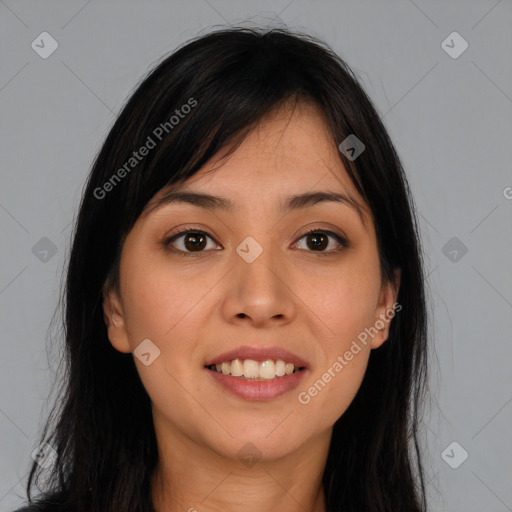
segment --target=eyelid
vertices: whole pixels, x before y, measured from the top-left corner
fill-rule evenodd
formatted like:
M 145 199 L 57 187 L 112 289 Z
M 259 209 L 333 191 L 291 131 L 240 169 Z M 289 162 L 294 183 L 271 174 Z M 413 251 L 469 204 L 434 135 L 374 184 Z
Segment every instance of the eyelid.
M 172 230 L 164 239 L 169 240 L 180 235 L 186 234 L 188 232 L 195 232 L 202 233 L 208 236 L 214 240 L 214 235 L 210 234 L 210 232 L 206 230 L 206 228 L 197 227 L 198 225 L 191 224 L 191 225 L 185 224 L 177 227 Z

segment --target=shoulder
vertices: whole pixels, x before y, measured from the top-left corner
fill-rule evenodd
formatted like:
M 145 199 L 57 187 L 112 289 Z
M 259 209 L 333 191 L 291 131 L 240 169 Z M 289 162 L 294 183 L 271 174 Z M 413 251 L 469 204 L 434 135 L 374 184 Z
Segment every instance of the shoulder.
M 30 504 L 26 504 L 19 508 L 12 512 L 69 512 L 66 510 L 64 510 L 56 504 L 52 503 L 34 503 Z
M 13 511 L 14 512 L 52 512 L 58 510 L 53 507 L 48 505 L 38 505 L 33 504 L 29 505 L 26 505 L 20 508 Z
M 73 512 L 69 507 L 64 505 L 66 501 L 61 493 L 49 493 L 45 494 L 39 495 L 31 500 L 26 501 L 21 507 L 12 512 Z

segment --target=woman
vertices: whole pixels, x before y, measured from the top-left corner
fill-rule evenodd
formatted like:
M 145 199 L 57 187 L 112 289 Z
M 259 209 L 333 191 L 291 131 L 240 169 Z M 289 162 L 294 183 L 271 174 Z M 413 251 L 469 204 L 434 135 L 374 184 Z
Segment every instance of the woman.
M 320 40 L 281 29 L 267 31 L 236 28 L 214 32 L 189 42 L 156 66 L 132 95 L 116 121 L 96 159 L 85 188 L 75 229 L 65 289 L 66 367 L 61 409 L 52 411 L 27 486 L 29 501 L 34 483 L 44 478 L 43 492 L 27 510 L 120 511 L 230 510 L 333 511 L 425 511 L 426 507 L 423 470 L 417 436 L 419 408 L 426 383 L 426 315 L 422 257 L 412 197 L 397 154 L 378 115 L 347 65 Z

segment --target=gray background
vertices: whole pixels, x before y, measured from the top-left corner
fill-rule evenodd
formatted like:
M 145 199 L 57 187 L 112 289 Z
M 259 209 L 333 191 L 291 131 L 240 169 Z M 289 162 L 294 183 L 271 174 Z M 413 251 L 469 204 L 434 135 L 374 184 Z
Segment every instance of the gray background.
M 383 117 L 402 159 L 417 204 L 426 259 L 431 320 L 431 398 L 422 424 L 431 511 L 499 512 L 512 510 L 512 453 L 510 436 L 512 389 L 510 373 L 512 358 L 512 187 L 512 58 L 512 1 L 503 0 L 446 2 L 419 0 L 387 1 L 260 1 L 208 0 L 124 2 L 79 1 L 55 2 L 0 0 L 1 50 L 0 102 L 2 154 L 0 217 L 3 239 L 0 272 L 0 296 L 2 324 L 0 374 L 0 510 L 8 512 L 24 501 L 24 489 L 31 455 L 46 413 L 55 355 L 46 353 L 45 338 L 56 304 L 74 216 L 90 165 L 123 102 L 152 64 L 185 40 L 218 27 L 250 20 L 259 24 L 285 24 L 324 39 L 351 65 Z M 30 46 L 43 30 L 49 32 L 60 46 L 48 59 L 42 59 Z M 455 30 L 470 44 L 458 58 L 451 58 L 440 44 Z M 36 250 L 46 236 L 58 251 L 45 255 Z M 460 462 L 463 448 L 470 456 L 455 470 L 444 461 Z M 455 51 L 462 46 L 447 39 Z

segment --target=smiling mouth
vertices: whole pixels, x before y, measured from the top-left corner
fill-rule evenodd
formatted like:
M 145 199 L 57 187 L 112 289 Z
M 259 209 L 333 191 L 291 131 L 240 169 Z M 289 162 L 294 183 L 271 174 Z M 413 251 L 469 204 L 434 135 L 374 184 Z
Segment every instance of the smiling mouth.
M 267 381 L 279 379 L 306 369 L 305 367 L 300 367 L 291 363 L 287 363 L 280 359 L 275 361 L 270 359 L 260 362 L 249 359 L 236 359 L 231 361 L 227 361 L 220 364 L 215 364 L 204 366 L 208 370 L 238 378 L 242 380 L 263 381 Z

